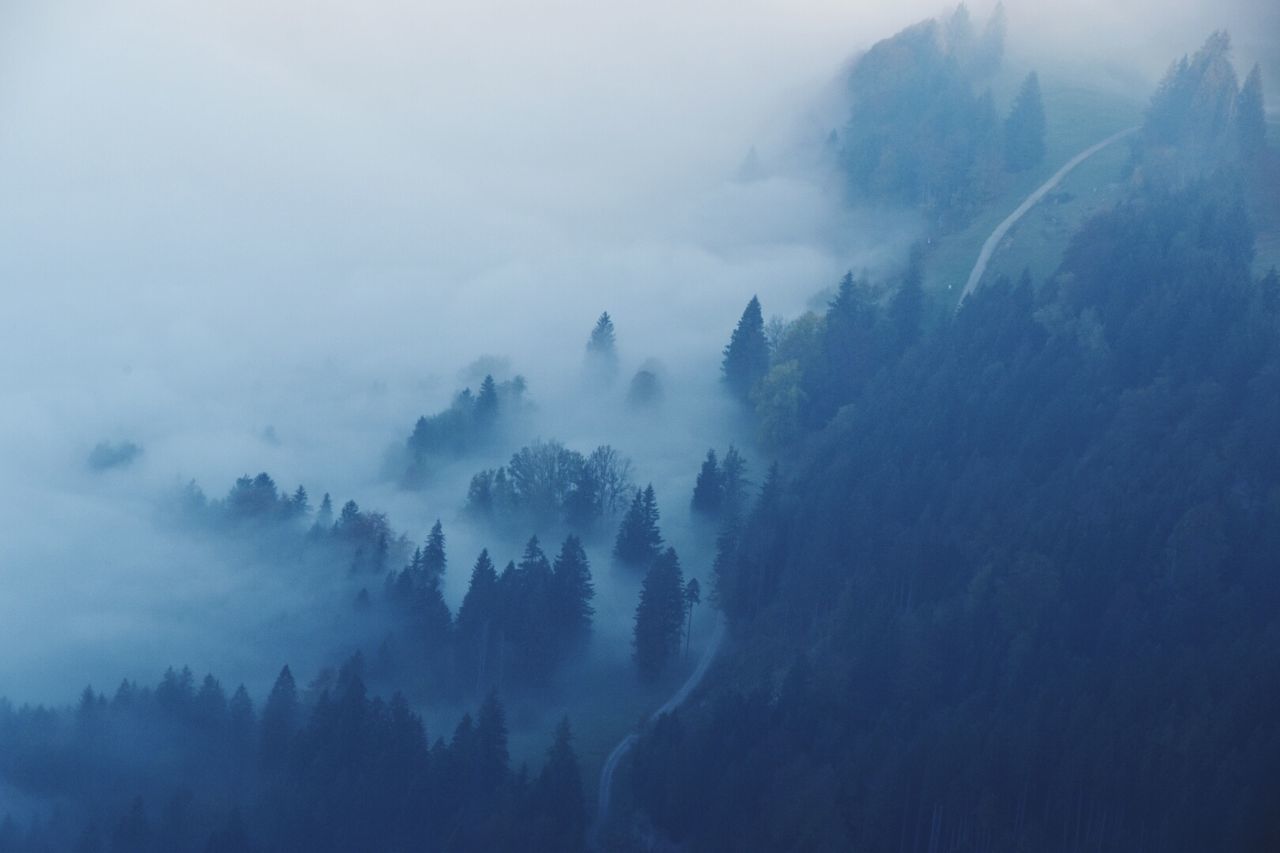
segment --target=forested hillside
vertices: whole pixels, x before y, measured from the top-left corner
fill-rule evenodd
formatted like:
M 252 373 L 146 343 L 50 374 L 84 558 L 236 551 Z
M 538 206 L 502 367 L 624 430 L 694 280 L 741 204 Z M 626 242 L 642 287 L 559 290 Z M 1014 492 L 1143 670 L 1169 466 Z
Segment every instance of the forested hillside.
M 1204 97 L 1171 107 L 1171 91 L 1206 89 L 1222 71 L 1224 37 L 1215 36 L 1193 63 L 1176 65 L 1154 101 L 1135 162 L 1195 164 L 1199 176 L 1143 168 L 1126 201 L 1083 226 L 1049 281 L 1002 281 L 976 292 L 952 321 L 921 330 L 912 273 L 887 296 L 847 277 L 825 313 L 793 322 L 755 394 L 763 433 L 795 461 L 765 483 L 751 510 L 721 535 L 715 594 L 731 625 L 732 647 L 704 701 L 648 728 L 632 767 L 633 794 L 657 833 L 696 850 L 1142 850 L 1271 849 L 1280 844 L 1275 765 L 1280 758 L 1280 532 L 1280 276 L 1252 277 L 1253 236 L 1242 188 L 1259 156 L 1238 145 L 1246 122 L 1200 121 Z M 1182 136 L 1164 130 L 1179 109 Z

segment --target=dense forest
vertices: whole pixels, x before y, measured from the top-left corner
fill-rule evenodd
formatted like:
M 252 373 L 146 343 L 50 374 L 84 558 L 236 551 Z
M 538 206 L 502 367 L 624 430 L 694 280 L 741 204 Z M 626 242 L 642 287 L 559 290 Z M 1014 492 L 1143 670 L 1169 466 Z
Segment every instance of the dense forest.
M 0 853 L 201 853 L 467 851 L 897 851 L 901 853 L 1280 850 L 1280 273 L 1259 263 L 1259 238 L 1275 240 L 1280 152 L 1269 138 L 1260 68 L 1238 78 L 1226 32 L 1170 66 L 1125 143 L 1116 199 L 1081 217 L 1051 275 L 993 276 L 970 294 L 928 284 L 951 240 L 1060 167 L 1048 161 L 1048 75 L 1007 60 L 1005 11 L 999 3 L 979 27 L 964 6 L 878 42 L 847 65 L 823 152 L 825 191 L 844 208 L 910 212 L 914 226 L 890 262 L 790 284 L 813 309 L 782 318 L 740 286 L 706 347 L 701 380 L 619 349 L 618 315 L 589 308 L 563 396 L 545 398 L 504 360 L 486 356 L 405 407 L 389 406 L 388 450 L 364 472 L 373 493 L 284 487 L 264 470 L 211 495 L 184 473 L 153 521 L 177 554 L 215 553 L 300 593 L 296 603 L 269 602 L 272 624 L 317 624 L 306 644 L 333 651 L 314 672 L 272 644 L 260 688 L 175 660 L 151 682 L 108 672 L 68 704 L 0 702 Z M 99 441 L 76 462 L 103 492 L 154 454 L 131 440 Z M 657 432 L 680 434 L 679 451 L 651 451 Z
M 704 699 L 649 726 L 631 768 L 634 796 L 656 833 L 697 850 L 1271 850 L 1280 844 L 1275 766 L 1280 750 L 1280 581 L 1276 564 L 1280 511 L 1280 409 L 1280 277 L 1252 273 L 1253 237 L 1244 185 L 1270 152 L 1257 143 L 1257 75 L 1238 95 L 1221 33 L 1193 58 L 1176 63 L 1155 97 L 1134 150 L 1130 197 L 1083 225 L 1049 281 L 997 281 L 966 300 L 953 320 L 925 329 L 910 269 L 889 294 L 846 276 L 825 313 L 792 322 L 752 392 L 763 436 L 796 460 L 765 481 L 750 510 L 721 536 L 714 595 L 729 620 L 733 643 Z

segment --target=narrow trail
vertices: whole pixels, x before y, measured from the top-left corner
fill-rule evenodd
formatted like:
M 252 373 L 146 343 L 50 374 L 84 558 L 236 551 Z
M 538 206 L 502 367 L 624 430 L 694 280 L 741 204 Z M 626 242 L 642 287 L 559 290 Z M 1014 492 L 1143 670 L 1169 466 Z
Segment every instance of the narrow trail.
M 598 850 L 599 835 L 607 820 L 612 794 L 613 780 L 620 763 L 639 738 L 637 732 L 630 732 L 613 749 L 602 768 L 599 782 L 597 811 L 590 835 L 590 849 Z M 723 641 L 725 632 L 723 621 L 718 620 L 708 643 L 695 669 L 676 692 L 648 718 L 652 719 L 672 711 L 684 703 L 703 680 L 716 656 Z
M 957 302 L 957 309 L 979 284 L 996 249 L 1011 228 L 1071 172 L 1082 163 L 1097 153 L 1136 131 L 1135 127 L 1123 130 L 1086 149 L 1071 159 L 1050 178 L 1030 195 L 1004 220 L 995 229 L 985 242 Z

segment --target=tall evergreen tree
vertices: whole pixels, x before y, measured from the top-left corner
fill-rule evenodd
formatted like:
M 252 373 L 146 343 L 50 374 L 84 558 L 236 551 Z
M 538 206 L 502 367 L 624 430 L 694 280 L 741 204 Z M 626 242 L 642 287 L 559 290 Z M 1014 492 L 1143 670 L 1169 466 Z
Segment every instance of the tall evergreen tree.
M 1033 70 L 1027 77 L 1021 87 L 1005 123 L 1005 165 L 1008 170 L 1016 172 L 1024 171 L 1040 164 L 1044 160 L 1046 123 L 1038 76 Z
M 261 754 L 263 763 L 269 768 L 279 768 L 287 757 L 293 735 L 298 725 L 299 703 L 295 681 L 290 669 L 287 665 L 282 668 L 264 705 L 261 721 Z
M 581 770 L 572 745 L 572 735 L 567 716 L 557 726 L 555 737 L 533 791 L 533 816 L 528 849 L 561 853 L 578 853 L 585 850 L 586 806 L 582 788 Z
M 598 319 L 586 346 L 587 369 L 592 378 L 603 381 L 611 382 L 618 376 L 619 360 L 617 352 L 614 325 L 608 313 L 604 311 Z
M 486 548 L 481 551 L 473 568 L 468 588 L 458 612 L 457 623 L 457 642 L 460 674 L 464 686 L 473 686 L 477 689 L 493 677 L 489 671 L 497 634 L 500 603 L 498 574 Z
M 653 485 L 649 484 L 644 490 L 638 490 L 621 523 L 613 551 L 615 558 L 623 563 L 635 566 L 645 565 L 658 556 L 663 541 L 657 524 L 659 515 Z
M 749 403 L 751 391 L 769 369 L 769 346 L 765 333 L 762 312 L 758 298 L 753 296 L 743 313 L 724 351 L 722 367 L 722 378 L 732 394 L 743 403 Z
M 1247 161 L 1252 161 L 1258 158 L 1266 149 L 1266 122 L 1264 110 L 1264 99 L 1260 66 L 1255 63 L 1239 93 L 1236 103 L 1236 126 L 1237 144 L 1240 156 Z
M 584 642 L 590 634 L 594 609 L 591 602 L 595 595 L 589 563 L 586 554 L 578 537 L 571 534 L 564 541 L 553 567 L 553 588 L 555 605 L 552 616 L 564 648 L 571 648 Z
M 723 482 L 715 450 L 708 451 L 697 478 L 692 498 L 692 508 L 694 512 L 709 516 L 716 516 L 722 507 L 723 495 Z
M 443 578 L 447 565 L 447 560 L 445 546 L 445 538 L 440 520 L 436 520 L 431 529 L 423 549 L 420 567 L 423 582 L 439 581 Z
M 633 638 L 633 657 L 642 679 L 650 681 L 659 677 L 679 654 L 685 619 L 685 591 L 682 572 L 675 549 L 667 548 L 651 565 L 644 579 L 636 611 Z
M 485 799 L 493 799 L 506 779 L 509 765 L 508 735 L 505 712 L 495 692 L 491 691 L 480 708 L 476 721 L 476 753 L 478 778 L 480 786 L 480 796 Z
M 750 485 L 746 475 L 746 462 L 736 448 L 731 445 L 725 455 L 721 467 L 722 498 L 721 509 L 721 517 L 739 516 L 745 509 L 747 491 Z
M 497 422 L 499 415 L 499 399 L 495 382 L 492 375 L 486 375 L 480 386 L 479 394 L 476 398 L 473 410 L 474 424 L 477 430 L 483 437 L 491 433 Z

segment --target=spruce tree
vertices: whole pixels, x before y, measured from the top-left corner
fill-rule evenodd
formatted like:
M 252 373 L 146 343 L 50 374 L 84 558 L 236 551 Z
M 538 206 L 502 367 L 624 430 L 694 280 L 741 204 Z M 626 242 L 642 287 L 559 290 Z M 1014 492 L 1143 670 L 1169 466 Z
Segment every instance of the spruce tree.
M 1045 137 L 1046 123 L 1038 76 L 1035 72 L 1031 72 L 1024 81 L 1005 123 L 1005 164 L 1008 171 L 1019 172 L 1035 167 L 1043 161 L 1045 154 Z
M 1255 64 L 1246 79 L 1236 100 L 1236 126 L 1237 146 L 1241 157 L 1247 161 L 1255 161 L 1266 149 L 1266 123 L 1264 111 L 1264 99 L 1260 66 Z
M 572 746 L 572 735 L 567 716 L 558 723 L 553 744 L 548 752 L 546 761 L 534 787 L 533 796 L 533 816 L 530 842 L 527 849 L 575 853 L 584 850 L 587 815 L 579 763 Z
M 564 541 L 554 564 L 553 573 L 554 608 L 553 615 L 563 648 L 568 649 L 585 642 L 590 633 L 594 609 L 591 602 L 595 595 L 589 563 L 586 554 L 578 537 L 571 534 Z
M 722 378 L 731 393 L 744 404 L 749 403 L 751 391 L 759 380 L 767 373 L 769 366 L 769 347 L 764 328 L 764 323 L 760 304 L 757 298 L 753 296 L 743 313 L 724 351 L 722 366 Z
M 688 620 L 685 632 L 685 652 L 687 657 L 691 639 L 693 608 L 701 602 L 701 590 L 699 582 L 696 578 L 690 578 L 684 586 L 684 601 L 688 616 Z
M 298 723 L 299 706 L 296 684 L 288 665 L 282 668 L 265 703 L 261 720 L 261 754 L 264 765 L 269 768 L 277 768 L 283 765 L 288 753 L 292 737 Z
M 682 571 L 675 550 L 668 547 L 651 565 L 644 579 L 636 611 L 633 638 L 633 657 L 642 680 L 651 681 L 661 676 L 668 666 L 679 654 L 684 626 L 685 603 Z
M 478 713 L 475 730 L 477 772 L 482 799 L 493 799 L 507 777 L 509 760 L 508 745 L 508 734 L 504 710 L 495 692 L 490 691 Z
M 693 493 L 691 506 L 694 512 L 709 516 L 716 516 L 722 507 L 723 497 L 723 484 L 720 469 L 715 451 L 709 450 L 698 475 Z
M 625 564 L 636 566 L 645 565 L 658 556 L 663 541 L 657 525 L 658 512 L 654 490 L 651 483 L 643 490 L 638 490 L 621 523 L 613 552 L 616 559 Z
M 603 312 L 598 319 L 586 346 L 587 367 L 592 378 L 612 383 L 617 374 L 619 361 L 616 348 L 615 329 L 608 312 Z
M 422 551 L 420 566 L 420 583 L 439 582 L 443 577 L 447 564 L 444 535 L 441 522 L 437 519 L 431 529 Z
M 481 551 L 473 568 L 468 588 L 458 612 L 456 632 L 460 674 L 464 686 L 474 686 L 478 689 L 489 676 L 489 663 L 493 652 L 492 648 L 498 625 L 499 607 L 499 580 L 493 563 L 486 549 Z
M 482 383 L 472 411 L 475 426 L 481 437 L 486 437 L 491 433 L 497 422 L 499 414 L 499 400 L 495 382 L 492 375 L 486 375 Z

